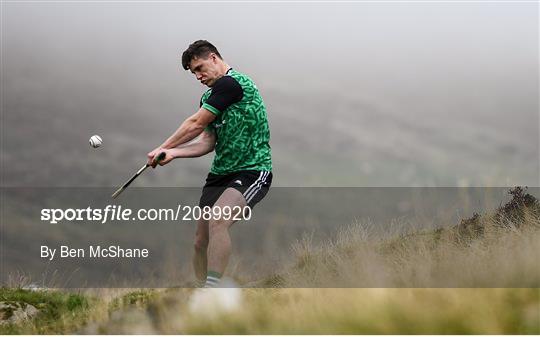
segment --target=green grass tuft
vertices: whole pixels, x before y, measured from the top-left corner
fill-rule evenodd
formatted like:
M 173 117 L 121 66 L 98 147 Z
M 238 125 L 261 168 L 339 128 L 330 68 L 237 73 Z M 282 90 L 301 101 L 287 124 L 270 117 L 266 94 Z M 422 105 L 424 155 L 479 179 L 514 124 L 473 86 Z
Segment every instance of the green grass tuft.
M 80 294 L 69 293 L 57 291 L 46 290 L 34 291 L 17 288 L 15 289 L 2 287 L 0 290 L 0 301 L 31 304 L 40 311 L 35 318 L 20 324 L 8 324 L 0 325 L 0 334 L 45 334 L 66 333 L 81 326 L 85 321 L 85 315 L 89 308 L 95 300 L 87 298 Z

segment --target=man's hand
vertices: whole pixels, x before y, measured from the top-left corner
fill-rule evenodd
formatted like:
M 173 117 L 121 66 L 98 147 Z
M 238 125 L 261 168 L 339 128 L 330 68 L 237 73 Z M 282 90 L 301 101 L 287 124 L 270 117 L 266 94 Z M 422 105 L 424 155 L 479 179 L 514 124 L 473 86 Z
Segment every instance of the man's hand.
M 147 154 L 148 160 L 147 159 L 147 164 L 154 168 L 158 165 L 157 164 L 163 165 L 163 163 L 167 163 L 171 161 L 175 157 L 170 153 L 171 149 L 165 149 L 161 147 L 157 147 L 157 148 Z M 158 162 L 158 157 L 161 153 L 165 153 L 166 157 L 162 159 Z
M 204 108 L 200 108 L 195 114 L 186 119 L 174 133 L 161 145 L 147 154 L 147 164 L 155 168 L 157 165 L 157 157 L 161 152 L 167 152 L 167 154 L 166 158 L 158 163 L 162 165 L 166 164 L 176 157 L 196 157 L 207 153 L 213 150 L 215 143 L 215 136 L 211 134 L 211 148 L 205 151 L 200 151 L 190 153 L 194 151 L 184 151 L 184 153 L 175 150 L 177 147 L 188 143 L 203 132 L 203 138 L 206 142 L 209 138 L 205 129 L 217 116 Z M 168 151 L 169 150 L 173 150 L 172 152 Z M 201 154 L 195 154 L 198 152 Z
M 158 165 L 163 166 L 165 165 L 171 161 L 176 158 L 175 151 L 176 153 L 176 149 L 161 149 L 161 152 L 160 151 L 155 158 L 156 160 L 157 161 L 157 157 L 159 154 L 160 153 L 165 153 L 165 158 L 161 159 L 159 162 L 155 162 L 153 162 L 152 167 L 155 168 L 156 164 L 160 164 Z
M 155 167 L 157 165 L 153 164 L 159 153 L 163 152 L 163 150 L 161 147 L 157 147 L 157 148 L 153 150 L 147 154 L 147 164 L 155 168 Z

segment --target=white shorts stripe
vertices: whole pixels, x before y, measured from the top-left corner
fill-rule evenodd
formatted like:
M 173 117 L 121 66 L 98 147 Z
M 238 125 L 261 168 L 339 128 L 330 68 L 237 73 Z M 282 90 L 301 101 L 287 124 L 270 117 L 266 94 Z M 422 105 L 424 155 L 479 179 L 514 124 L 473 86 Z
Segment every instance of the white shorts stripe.
M 263 185 L 266 181 L 266 179 L 269 175 L 270 172 L 269 171 L 265 171 L 265 174 L 262 179 L 258 184 L 256 188 L 253 190 L 249 196 L 247 196 L 246 202 L 249 203 L 253 198 L 261 189 Z
M 259 176 L 257 180 L 251 185 L 248 188 L 243 194 L 246 199 L 247 199 L 247 196 L 251 191 L 257 184 L 262 177 L 264 173 L 264 171 L 261 171 Z
M 255 194 L 261 189 L 262 185 L 266 180 L 267 176 L 269 175 L 269 171 L 264 171 L 264 175 L 263 176 L 258 182 L 256 187 L 247 195 L 246 200 L 249 203 Z

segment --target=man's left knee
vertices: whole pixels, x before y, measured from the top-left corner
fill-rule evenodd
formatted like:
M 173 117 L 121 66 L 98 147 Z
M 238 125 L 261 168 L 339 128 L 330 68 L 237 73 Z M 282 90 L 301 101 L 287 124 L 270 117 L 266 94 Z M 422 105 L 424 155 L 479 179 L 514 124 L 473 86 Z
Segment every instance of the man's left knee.
M 218 231 L 221 230 L 228 229 L 232 223 L 232 221 L 231 220 L 219 219 L 214 219 L 209 221 L 209 228 L 210 234 L 211 236 L 212 232 Z

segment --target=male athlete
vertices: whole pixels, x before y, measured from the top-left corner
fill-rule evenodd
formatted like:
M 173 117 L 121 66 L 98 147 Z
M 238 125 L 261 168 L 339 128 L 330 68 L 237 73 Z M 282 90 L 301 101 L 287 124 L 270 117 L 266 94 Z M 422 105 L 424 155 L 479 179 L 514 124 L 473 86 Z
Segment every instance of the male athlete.
M 180 126 L 164 143 L 148 154 L 148 163 L 154 167 L 158 164 L 164 165 L 176 158 L 199 157 L 215 150 L 215 156 L 201 196 L 199 206 L 218 207 L 222 209 L 247 206 L 252 207 L 266 196 L 272 181 L 272 166 L 269 140 L 270 136 L 265 105 L 256 86 L 249 77 L 235 70 L 225 63 L 215 46 L 203 39 L 192 43 L 182 55 L 182 65 L 185 70 L 190 70 L 199 81 L 210 88 L 202 96 L 199 110 L 183 122 Z M 222 217 L 217 219 L 198 220 L 195 242 L 195 253 L 193 261 L 196 277 L 208 287 L 217 287 L 226 268 L 231 252 L 231 239 L 228 231 L 234 220 Z M 157 155 L 165 151 L 166 157 L 157 163 Z

